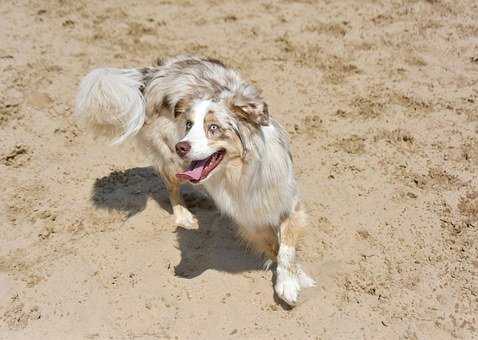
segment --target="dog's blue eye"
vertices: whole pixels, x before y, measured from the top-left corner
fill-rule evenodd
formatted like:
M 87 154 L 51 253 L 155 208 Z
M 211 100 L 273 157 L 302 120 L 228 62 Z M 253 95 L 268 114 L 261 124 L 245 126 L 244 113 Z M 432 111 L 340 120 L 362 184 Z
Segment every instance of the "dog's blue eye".
M 187 130 L 191 129 L 191 128 L 193 124 L 191 121 L 187 121 L 186 124 L 186 128 Z
M 209 131 L 213 132 L 213 133 L 219 130 L 219 126 L 216 124 L 211 124 L 209 127 Z

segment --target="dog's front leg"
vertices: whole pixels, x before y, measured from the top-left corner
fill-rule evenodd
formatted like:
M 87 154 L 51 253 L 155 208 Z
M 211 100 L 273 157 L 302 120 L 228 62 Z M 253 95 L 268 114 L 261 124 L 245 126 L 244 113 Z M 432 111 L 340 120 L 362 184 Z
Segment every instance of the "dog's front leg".
M 298 208 L 288 217 L 284 219 L 280 226 L 278 231 L 279 249 L 277 256 L 277 273 L 275 286 L 275 290 L 278 296 L 289 305 L 294 306 L 297 302 L 299 293 L 302 288 L 310 287 L 315 285 L 314 280 L 308 276 L 296 262 L 296 246 L 301 234 L 306 219 L 305 212 Z
M 176 181 L 168 181 L 166 184 L 168 190 L 169 196 L 170 201 L 175 219 L 175 224 L 178 226 L 187 227 L 191 227 L 197 225 L 197 220 L 193 215 L 187 208 L 182 198 L 180 190 L 180 183 Z

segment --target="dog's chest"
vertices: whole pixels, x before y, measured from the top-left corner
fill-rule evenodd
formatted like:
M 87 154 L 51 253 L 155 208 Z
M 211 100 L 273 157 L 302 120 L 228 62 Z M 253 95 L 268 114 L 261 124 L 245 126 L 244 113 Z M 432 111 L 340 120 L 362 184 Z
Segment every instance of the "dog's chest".
M 280 223 L 281 216 L 288 213 L 291 205 L 291 201 L 286 193 L 282 192 L 280 187 L 272 188 L 265 190 L 259 190 L 249 189 L 245 184 L 236 188 L 231 188 L 221 185 L 211 185 L 206 188 L 209 193 L 215 202 L 219 210 L 233 218 L 235 222 L 247 229 L 256 229 L 261 227 L 278 226 Z

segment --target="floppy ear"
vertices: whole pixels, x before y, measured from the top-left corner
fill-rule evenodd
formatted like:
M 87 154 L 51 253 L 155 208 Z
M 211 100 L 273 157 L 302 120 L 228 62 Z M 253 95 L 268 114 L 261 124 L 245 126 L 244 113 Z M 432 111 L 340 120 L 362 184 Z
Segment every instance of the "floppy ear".
M 241 119 L 243 119 L 253 124 L 258 125 L 267 126 L 269 123 L 269 117 L 268 106 L 260 96 L 257 90 L 252 86 L 248 85 L 248 86 L 238 93 L 235 93 L 230 100 L 229 103 L 231 110 L 234 113 Z

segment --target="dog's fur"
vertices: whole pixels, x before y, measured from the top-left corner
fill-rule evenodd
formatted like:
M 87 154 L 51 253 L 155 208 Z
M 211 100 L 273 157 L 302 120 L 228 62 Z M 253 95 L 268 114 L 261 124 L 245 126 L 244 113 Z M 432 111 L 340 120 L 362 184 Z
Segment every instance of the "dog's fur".
M 76 107 L 76 115 L 83 119 L 99 134 L 115 137 L 115 143 L 119 143 L 134 135 L 154 158 L 154 165 L 161 175 L 168 189 L 171 203 L 177 224 L 187 226 L 195 225 L 195 219 L 183 203 L 179 188 L 186 175 L 176 175 L 183 173 L 190 163 L 206 158 L 216 153 L 221 155 L 222 160 L 216 168 L 199 181 L 214 200 L 219 210 L 232 217 L 239 227 L 240 235 L 256 250 L 277 263 L 276 294 L 290 305 L 296 304 L 300 288 L 314 286 L 314 281 L 307 276 L 295 260 L 296 246 L 306 222 L 306 215 L 299 201 L 286 131 L 269 116 L 267 106 L 256 88 L 243 80 L 237 72 L 226 67 L 220 61 L 189 55 L 181 55 L 165 61 L 154 67 L 138 69 L 118 69 L 108 68 L 92 70 L 81 82 Z

